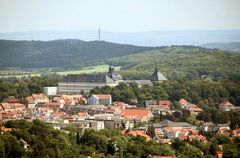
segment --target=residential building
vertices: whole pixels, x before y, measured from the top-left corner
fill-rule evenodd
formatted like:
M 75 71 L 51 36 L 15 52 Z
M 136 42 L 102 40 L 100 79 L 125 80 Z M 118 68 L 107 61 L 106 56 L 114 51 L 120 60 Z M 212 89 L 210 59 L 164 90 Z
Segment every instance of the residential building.
M 234 110 L 235 106 L 231 103 L 228 101 L 226 101 L 222 103 L 219 105 L 219 110 L 224 112 L 232 110 Z
M 112 98 L 111 94 L 94 94 L 89 98 L 88 99 L 88 104 L 91 105 L 111 105 L 112 103 Z
M 123 109 L 121 113 L 121 116 L 125 118 L 134 119 L 140 119 L 142 123 L 143 122 L 148 121 L 153 117 L 152 111 L 151 113 L 151 110 L 147 109 Z
M 57 87 L 43 87 L 43 93 L 48 96 L 52 95 L 52 96 L 57 94 Z

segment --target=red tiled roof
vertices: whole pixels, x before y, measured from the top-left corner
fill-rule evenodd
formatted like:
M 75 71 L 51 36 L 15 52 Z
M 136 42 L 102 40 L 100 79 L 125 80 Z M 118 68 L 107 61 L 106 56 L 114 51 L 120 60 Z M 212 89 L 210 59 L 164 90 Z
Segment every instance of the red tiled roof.
M 34 100 L 32 96 L 28 96 L 30 97 L 26 97 L 25 100 L 28 102 L 33 102 Z
M 111 94 L 93 94 L 96 96 L 100 99 L 110 99 L 111 98 Z
M 0 130 L 3 132 L 11 132 L 12 130 L 12 128 L 7 128 L 3 126 L 2 126 Z
M 25 105 L 18 103 L 0 103 L 1 107 L 2 106 L 4 110 L 11 109 L 25 108 Z
M 138 118 L 147 117 L 151 112 L 150 110 L 146 109 L 124 109 L 123 111 L 122 109 L 121 115 L 124 117 L 134 117 Z
M 185 99 L 181 98 L 179 101 L 180 104 L 184 104 L 188 103 Z
M 59 102 L 47 102 L 47 106 L 50 107 L 58 107 L 62 104 Z
M 170 108 L 171 102 L 172 101 L 166 100 L 160 100 L 159 103 L 159 105 L 164 106 L 169 106 Z
M 42 93 L 37 93 L 39 94 L 32 94 L 32 97 L 35 99 L 44 99 L 48 97 Z
M 223 102 L 221 105 L 226 106 L 233 106 L 233 104 L 228 101 Z

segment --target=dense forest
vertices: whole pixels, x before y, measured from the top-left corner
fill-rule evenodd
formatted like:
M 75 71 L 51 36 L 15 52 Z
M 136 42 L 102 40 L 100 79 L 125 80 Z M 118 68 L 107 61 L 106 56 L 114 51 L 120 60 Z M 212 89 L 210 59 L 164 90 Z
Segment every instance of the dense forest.
M 199 79 L 203 75 L 208 75 L 210 78 L 215 80 L 224 79 L 240 81 L 240 53 L 234 53 L 226 52 L 219 50 L 213 50 L 190 46 L 172 46 L 170 47 L 163 47 L 158 49 L 147 51 L 141 53 L 135 54 L 109 59 L 109 62 L 113 62 L 116 65 L 121 65 L 122 67 L 120 73 L 126 78 L 146 79 L 153 73 L 156 62 L 160 71 L 170 80 L 189 79 L 187 80 Z
M 49 77 L 43 76 L 41 77 L 34 77 L 17 79 L 17 78 L 5 78 L 0 79 L 0 102 L 4 100 L 2 99 L 9 97 L 9 96 L 13 96 L 19 98 L 24 98 L 32 94 L 33 93 L 42 93 L 43 91 L 43 87 L 48 86 L 57 86 L 57 81 L 60 79 L 56 77 Z
M 224 101 L 229 101 L 238 106 L 240 106 L 240 84 L 230 81 L 224 81 L 220 82 L 208 81 L 197 80 L 193 81 L 167 81 L 163 83 L 157 83 L 152 86 L 144 85 L 140 87 L 136 84 L 130 84 L 129 86 L 123 83 L 121 83 L 115 87 L 111 87 L 107 86 L 101 88 L 97 87 L 90 92 L 96 94 L 101 93 L 108 94 L 112 94 L 113 101 L 123 101 L 131 104 L 131 99 L 137 99 L 140 106 L 143 105 L 145 100 L 156 99 L 168 99 L 174 102 L 178 101 L 180 98 L 184 98 L 190 102 L 197 104 L 204 109 L 210 107 L 214 108 Z
M 240 155 L 239 147 L 240 141 L 240 137 L 236 137 L 231 141 L 229 136 L 225 135 L 218 135 L 210 139 L 206 142 L 201 142 L 194 139 L 186 143 L 178 139 L 173 139 L 171 145 L 156 142 L 156 140 L 146 141 L 144 137 L 138 136 L 137 137 L 131 136 L 125 136 L 121 135 L 119 130 L 112 130 L 106 129 L 97 131 L 86 129 L 84 134 L 79 133 L 76 127 L 67 127 L 63 130 L 56 130 L 50 125 L 35 119 L 33 122 L 29 122 L 22 120 L 15 121 L 9 121 L 3 124 L 5 127 L 14 129 L 9 133 L 0 134 L 0 157 L 5 158 L 15 158 L 26 157 L 41 158 L 45 157 L 58 158 L 62 157 L 71 158 L 83 158 L 86 156 L 91 156 L 94 158 L 141 158 L 139 157 L 145 158 L 150 155 L 159 155 L 166 156 L 175 155 L 180 158 L 190 158 L 194 157 L 199 158 L 213 158 L 219 148 L 219 144 L 223 145 L 224 158 L 238 158 Z M 27 148 L 23 148 L 25 144 Z

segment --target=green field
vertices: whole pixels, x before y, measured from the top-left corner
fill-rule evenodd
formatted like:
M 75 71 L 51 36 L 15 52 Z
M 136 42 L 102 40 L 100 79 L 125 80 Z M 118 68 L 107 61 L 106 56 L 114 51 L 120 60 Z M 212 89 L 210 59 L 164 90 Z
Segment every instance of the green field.
M 88 74 L 95 73 L 104 73 L 108 72 L 109 65 L 99 65 L 95 66 L 85 67 L 78 70 L 74 70 L 60 71 L 56 71 L 56 73 L 60 75 L 75 74 L 80 74 L 84 73 Z M 42 72 L 43 73 L 44 73 L 41 69 L 41 73 L 38 69 L 35 70 L 30 71 L 24 70 L 0 70 L 0 78 L 5 77 L 18 77 L 16 78 L 31 76 L 40 76 Z M 118 66 L 114 68 L 116 69 L 114 70 L 119 71 L 121 67 L 119 66 Z M 53 71 L 45 71 L 45 73 L 51 72 L 55 72 Z
M 56 72 L 56 73 L 61 75 L 74 74 L 80 74 L 84 73 L 88 74 L 95 73 L 104 73 L 108 72 L 109 65 L 97 65 L 99 66 L 95 66 L 85 67 L 79 70 L 75 70 L 67 71 Z M 117 71 L 121 69 L 120 68 L 122 67 L 119 66 L 115 67 L 116 72 Z

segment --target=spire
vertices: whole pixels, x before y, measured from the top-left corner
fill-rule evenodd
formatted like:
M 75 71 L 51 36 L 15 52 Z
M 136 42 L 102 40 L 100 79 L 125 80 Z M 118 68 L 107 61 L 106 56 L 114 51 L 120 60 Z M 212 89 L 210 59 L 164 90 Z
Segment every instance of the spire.
M 157 62 L 155 64 L 155 73 L 159 72 Z
M 150 80 L 153 82 L 167 80 L 163 74 L 158 70 L 158 66 L 156 61 L 155 66 L 155 70 L 153 74 L 151 75 Z
M 109 64 L 109 72 L 107 73 L 113 73 L 114 69 L 113 63 L 112 62 L 110 66 Z

